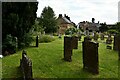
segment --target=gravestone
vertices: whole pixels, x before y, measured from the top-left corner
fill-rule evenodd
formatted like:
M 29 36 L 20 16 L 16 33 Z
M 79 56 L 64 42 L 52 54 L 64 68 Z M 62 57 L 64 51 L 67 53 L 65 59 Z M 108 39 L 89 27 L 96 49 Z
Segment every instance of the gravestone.
M 104 40 L 104 34 L 102 32 L 100 35 L 101 40 Z
M 23 80 L 33 80 L 32 69 L 32 62 L 27 56 L 26 50 L 25 52 L 23 49 L 22 55 L 22 59 L 20 59 L 20 67 L 23 74 Z
M 64 39 L 64 60 L 67 61 L 71 62 L 73 60 L 71 59 L 72 53 L 72 45 L 71 44 L 72 38 L 70 37 L 65 36 Z
M 58 36 L 60 37 L 58 38 L 62 38 L 60 32 Z
M 78 47 L 78 37 L 73 36 L 75 37 L 71 37 L 65 36 L 64 39 L 64 60 L 67 61 L 71 62 L 72 60 L 71 55 L 72 57 L 72 51 L 73 49 L 77 49 Z
M 78 39 L 80 42 L 81 38 L 81 32 L 80 31 L 76 34 L 78 34 Z
M 86 39 L 82 44 L 83 48 L 83 69 L 87 70 L 87 71 L 92 73 L 95 74 L 99 74 L 99 69 L 98 56 L 98 48 L 99 44 L 94 42 L 90 42 L 92 41 Z
M 108 34 L 108 37 L 106 41 L 106 44 L 112 44 L 112 39 L 111 34 Z
M 98 40 L 99 36 L 95 31 L 94 34 L 93 38 L 96 42 Z
M 115 35 L 114 37 L 114 41 L 113 50 L 119 51 L 117 50 L 119 50 L 120 40 L 120 35 Z
M 72 36 L 72 42 L 71 43 L 72 49 L 78 49 L 78 37 L 74 36 Z
M 36 38 L 36 47 L 38 47 L 39 46 L 38 35 Z
M 120 49 L 118 52 L 118 57 L 120 61 Z

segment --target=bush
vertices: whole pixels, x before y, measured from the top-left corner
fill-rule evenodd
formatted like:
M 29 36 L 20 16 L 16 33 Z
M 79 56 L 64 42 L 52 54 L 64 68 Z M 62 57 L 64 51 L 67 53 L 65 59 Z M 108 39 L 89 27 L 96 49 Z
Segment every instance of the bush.
M 77 29 L 75 28 L 70 28 L 66 30 L 65 33 L 67 35 L 73 34 L 77 33 Z
M 25 37 L 21 40 L 23 41 L 20 41 L 19 45 L 19 49 L 20 49 L 30 46 L 31 42 L 34 41 L 34 40 L 31 33 L 27 33 L 23 36 Z
M 113 29 L 111 29 L 107 31 L 109 32 L 107 33 L 114 34 L 118 34 L 118 31 Z
M 53 37 L 49 35 L 41 35 L 39 38 L 39 42 L 42 43 L 46 43 L 51 42 L 55 40 L 54 37 Z
M 2 54 L 5 56 L 9 54 L 11 54 L 15 53 L 18 45 L 16 44 L 18 44 L 15 37 L 11 36 L 11 34 L 8 34 L 4 40 L 2 44 Z

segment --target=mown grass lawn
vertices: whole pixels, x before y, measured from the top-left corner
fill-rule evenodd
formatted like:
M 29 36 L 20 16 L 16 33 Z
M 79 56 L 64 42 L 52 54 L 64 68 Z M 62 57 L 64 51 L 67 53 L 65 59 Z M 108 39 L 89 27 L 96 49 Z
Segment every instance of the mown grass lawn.
M 63 46 L 64 48 L 63 41 L 63 36 L 62 39 L 60 39 L 56 38 L 56 40 L 52 42 L 48 43 L 40 43 L 38 48 L 34 47 L 30 47 L 25 49 L 27 52 L 27 54 L 32 61 L 33 77 L 36 78 L 118 78 L 118 52 L 112 50 L 106 49 L 106 44 L 99 40 L 100 44 L 99 42 L 99 75 L 92 75 L 92 74 L 85 71 L 83 71 L 82 54 L 82 41 L 79 41 L 78 49 L 74 49 L 73 52 L 72 58 L 72 62 L 66 62 L 62 60 L 63 58 Z M 16 78 L 21 77 L 21 73 L 19 69 L 20 61 L 22 54 L 21 56 L 22 51 L 18 51 L 16 54 L 5 57 L 2 60 L 2 77 L 5 78 Z M 34 42 L 33 45 L 35 45 Z

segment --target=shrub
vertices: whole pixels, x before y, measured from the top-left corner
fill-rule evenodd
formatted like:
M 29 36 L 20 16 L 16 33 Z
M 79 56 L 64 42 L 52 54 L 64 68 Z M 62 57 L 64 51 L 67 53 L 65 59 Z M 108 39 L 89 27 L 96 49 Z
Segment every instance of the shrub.
M 54 37 L 53 37 L 49 35 L 41 35 L 39 38 L 39 42 L 42 43 L 46 43 L 51 42 L 55 40 Z
M 109 32 L 107 33 L 114 34 L 118 34 L 118 31 L 113 29 L 111 29 L 107 31 Z
M 65 33 L 67 35 L 73 34 L 77 33 L 77 29 L 75 28 L 70 28 L 66 30 Z
M 26 33 L 24 36 L 24 37 L 20 43 L 19 44 L 19 49 L 20 49 L 30 46 L 31 42 L 34 41 L 34 40 L 31 33 Z
M 5 56 L 9 54 L 12 54 L 16 52 L 17 46 L 17 42 L 15 37 L 11 36 L 11 34 L 8 34 L 4 40 L 2 44 L 2 54 Z

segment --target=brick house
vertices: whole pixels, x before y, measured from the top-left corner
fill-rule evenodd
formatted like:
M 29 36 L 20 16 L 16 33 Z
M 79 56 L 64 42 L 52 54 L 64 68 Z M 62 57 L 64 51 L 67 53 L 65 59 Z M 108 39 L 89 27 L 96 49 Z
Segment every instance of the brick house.
M 57 19 L 59 29 L 58 30 L 58 34 L 65 34 L 65 31 L 69 28 L 75 27 L 74 26 L 73 22 L 71 22 L 70 17 L 66 16 L 66 13 L 63 17 L 62 14 L 59 14 L 58 18 Z
M 102 25 L 100 25 L 98 20 L 98 23 L 95 23 L 93 19 L 92 18 L 92 22 L 85 21 L 78 23 L 79 27 L 84 30 L 83 31 L 87 30 L 86 29 L 86 28 L 91 31 L 99 31 L 99 27 Z

